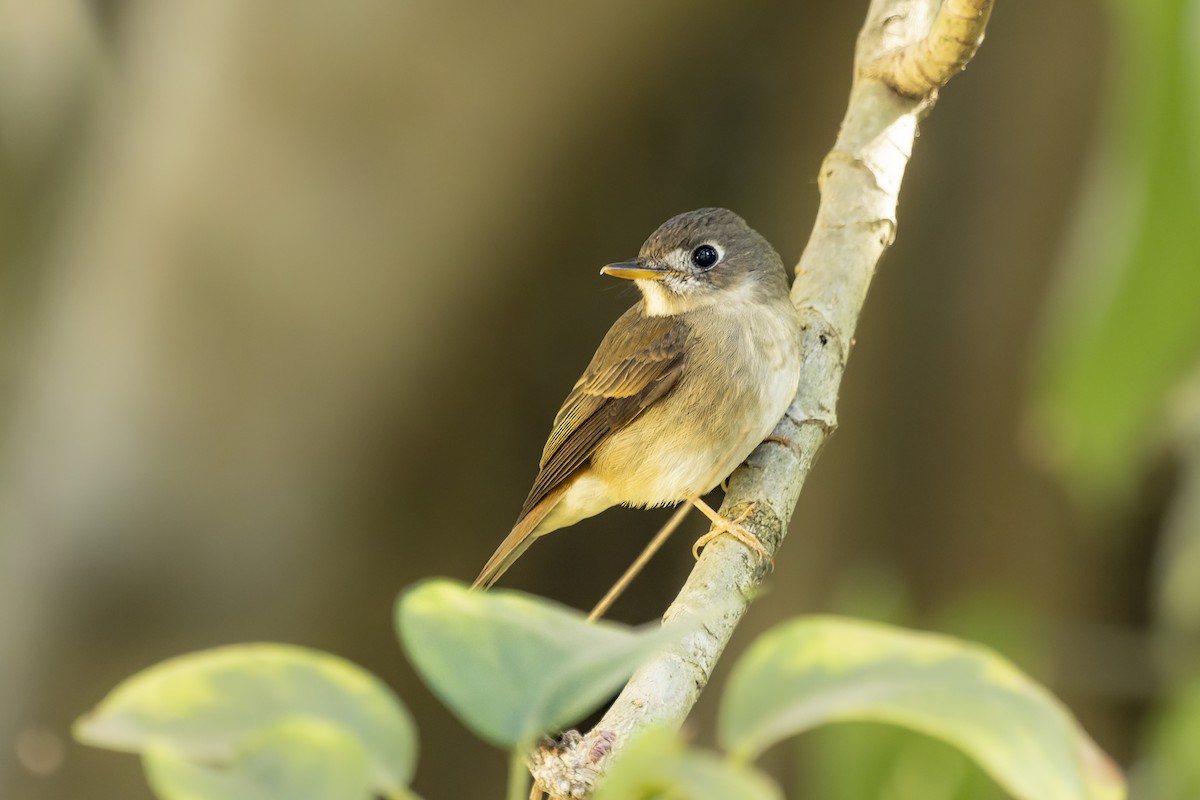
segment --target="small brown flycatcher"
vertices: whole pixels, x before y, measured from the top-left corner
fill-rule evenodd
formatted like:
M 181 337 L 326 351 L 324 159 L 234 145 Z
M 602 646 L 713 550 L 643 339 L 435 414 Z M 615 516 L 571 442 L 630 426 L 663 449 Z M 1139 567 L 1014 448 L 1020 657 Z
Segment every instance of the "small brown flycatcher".
M 558 413 L 541 458 L 539 472 L 513 528 L 476 578 L 474 586 L 490 587 L 538 537 L 620 504 L 645 508 L 691 501 L 714 522 L 718 532 L 729 533 L 759 553 L 767 552 L 739 520 L 724 519 L 700 499 L 728 475 L 771 433 L 796 394 L 800 370 L 801 321 L 791 302 L 784 264 L 769 243 L 733 212 L 710 207 L 671 217 L 648 238 L 636 259 L 603 266 L 601 274 L 635 281 L 643 298 L 614 323 Z

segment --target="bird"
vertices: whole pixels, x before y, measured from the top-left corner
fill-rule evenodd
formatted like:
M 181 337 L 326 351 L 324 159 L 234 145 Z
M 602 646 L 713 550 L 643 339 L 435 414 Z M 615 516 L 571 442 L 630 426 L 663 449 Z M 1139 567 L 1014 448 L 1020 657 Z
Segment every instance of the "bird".
M 474 581 L 473 588 L 488 588 L 540 537 L 616 506 L 653 507 L 691 502 L 714 522 L 714 531 L 697 543 L 697 547 L 726 532 L 764 556 L 766 551 L 756 537 L 740 524 L 747 514 L 733 520 L 722 517 L 701 499 L 747 458 L 753 449 L 770 435 L 797 393 L 801 367 L 801 318 L 790 300 L 787 274 L 781 258 L 769 242 L 730 209 L 704 208 L 673 216 L 651 233 L 635 259 L 607 264 L 600 274 L 635 282 L 642 298 L 613 324 L 559 410 L 539 461 L 539 470 L 514 526 Z

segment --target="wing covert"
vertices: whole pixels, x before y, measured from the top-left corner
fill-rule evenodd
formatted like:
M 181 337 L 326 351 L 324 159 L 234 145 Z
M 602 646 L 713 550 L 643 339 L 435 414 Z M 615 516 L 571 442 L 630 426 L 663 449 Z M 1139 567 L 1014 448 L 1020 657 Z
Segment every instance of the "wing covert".
M 606 438 L 627 425 L 675 385 L 682 371 L 687 325 L 673 317 L 647 317 L 640 302 L 623 315 L 609 331 L 583 375 L 571 391 L 557 415 L 540 461 L 540 471 L 522 509 L 522 517 L 556 487 L 578 469 Z

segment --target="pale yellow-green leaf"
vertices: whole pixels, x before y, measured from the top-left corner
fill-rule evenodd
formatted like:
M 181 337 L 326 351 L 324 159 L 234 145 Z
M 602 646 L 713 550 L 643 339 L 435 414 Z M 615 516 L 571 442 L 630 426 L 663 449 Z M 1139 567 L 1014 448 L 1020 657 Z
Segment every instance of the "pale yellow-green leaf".
M 337 725 L 311 718 L 293 718 L 250 738 L 230 764 L 222 767 L 192 763 L 166 745 L 151 745 L 144 754 L 147 778 L 156 795 L 163 800 L 369 800 L 373 795 L 371 788 L 371 766 L 365 750 L 354 735 Z
M 147 781 L 155 795 L 161 800 L 276 800 L 265 788 L 257 786 L 245 776 L 230 773 L 218 768 L 197 764 L 188 760 L 169 746 L 162 744 L 153 744 L 146 747 L 143 753 L 143 762 Z
M 849 720 L 869 720 L 903 725 L 952 744 L 973 758 L 1015 797 L 1024 800 L 1116 800 L 1125 794 L 1121 775 L 1057 700 L 995 652 L 953 638 L 835 617 L 806 617 L 781 625 L 758 640 L 735 667 L 721 704 L 719 734 L 722 744 L 741 759 L 751 759 L 781 740 L 824 723 Z
M 84 743 L 123 751 L 140 751 L 154 743 L 166 744 L 186 760 L 228 764 L 253 737 L 295 716 L 325 721 L 354 734 L 369 757 L 374 787 L 385 794 L 401 791 L 411 779 L 416 759 L 416 732 L 408 713 L 391 690 L 373 676 L 345 660 L 327 654 L 288 645 L 254 644 L 219 648 L 167 660 L 122 682 L 91 712 L 78 719 L 73 732 Z
M 652 626 L 639 630 L 608 622 L 589 623 L 581 613 L 528 594 L 499 590 L 479 592 L 449 580 L 432 580 L 404 592 L 396 606 L 396 626 L 407 654 L 426 683 L 476 734 L 500 747 L 518 746 L 579 719 L 619 688 L 639 663 L 687 631 L 679 626 Z

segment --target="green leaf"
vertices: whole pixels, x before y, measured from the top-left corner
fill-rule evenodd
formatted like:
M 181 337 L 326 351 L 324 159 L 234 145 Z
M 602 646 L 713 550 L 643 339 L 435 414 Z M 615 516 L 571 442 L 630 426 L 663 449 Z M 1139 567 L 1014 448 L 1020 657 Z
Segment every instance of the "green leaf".
M 640 631 L 607 622 L 588 623 L 582 614 L 533 596 L 511 591 L 478 592 L 450 580 L 431 580 L 418 585 L 402 594 L 396 606 L 396 623 L 402 644 L 423 680 L 478 735 L 497 746 L 512 747 L 530 743 L 539 736 L 579 719 L 616 691 L 641 662 L 687 631 L 677 626 L 654 627 Z
M 371 767 L 367 754 L 355 736 L 340 726 L 314 719 L 297 718 L 282 723 L 248 741 L 239 756 L 225 769 L 193 764 L 168 746 L 150 745 L 144 756 L 147 778 L 153 790 L 163 800 L 356 800 L 368 800 L 371 796 Z
M 1030 800 L 1109 800 L 1126 796 L 1122 776 L 1056 699 L 1001 657 L 987 649 L 944 636 L 906 631 L 888 626 L 832 617 L 807 617 L 781 625 L 759 639 L 735 667 L 721 704 L 719 738 L 740 759 L 752 759 L 782 739 L 828 722 L 852 720 L 880 721 L 905 726 L 952 744 L 970 756 L 1015 797 Z
M 217 764 L 230 762 L 252 737 L 295 717 L 328 721 L 355 735 L 369 757 L 374 788 L 386 793 L 399 793 L 411 779 L 416 761 L 416 730 L 405 707 L 381 681 L 351 663 L 331 655 L 288 645 L 259 644 L 224 647 L 167 660 L 124 681 L 91 712 L 75 722 L 74 735 L 84 743 L 117 750 L 141 751 L 153 743 L 169 745 L 181 758 Z
M 819 798 L 823 800 L 863 800 L 867 798 L 918 798 L 922 800 L 1001 800 L 1008 797 L 981 768 L 961 751 L 941 741 L 909 729 L 877 722 L 845 722 L 818 728 L 786 747 L 802 754 L 804 768 L 800 770 L 794 788 L 798 796 Z
M 245 776 L 228 773 L 222 770 L 193 763 L 167 745 L 151 744 L 143 752 L 143 763 L 148 783 L 156 796 L 164 800 L 276 800 L 267 789 L 255 785 Z
M 783 795 L 779 788 L 758 771 L 744 765 L 735 764 L 706 752 L 687 748 L 673 732 L 662 729 L 651 729 L 627 745 L 615 760 L 595 794 L 595 800 L 650 800 L 657 798 L 669 800 L 782 800 Z

